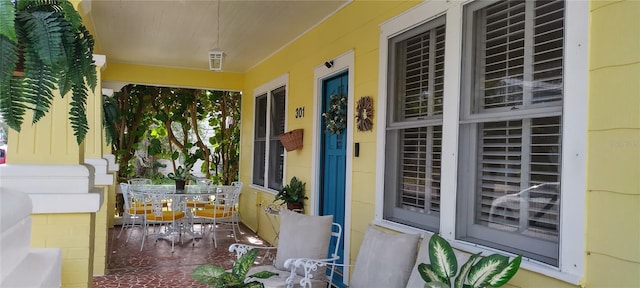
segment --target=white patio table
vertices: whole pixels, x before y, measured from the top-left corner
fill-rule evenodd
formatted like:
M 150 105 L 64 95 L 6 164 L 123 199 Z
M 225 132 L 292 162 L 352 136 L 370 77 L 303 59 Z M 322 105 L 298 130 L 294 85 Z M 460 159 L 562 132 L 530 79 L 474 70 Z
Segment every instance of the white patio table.
M 200 185 L 187 185 L 184 190 L 176 190 L 175 185 L 132 185 L 130 189 L 133 197 L 146 202 L 145 198 L 161 198 L 166 204 L 164 209 L 168 210 L 175 209 L 185 213 L 185 221 L 180 221 L 180 225 L 167 225 L 165 231 L 158 235 L 164 237 L 177 232 L 180 236 L 183 233 L 189 234 L 195 241 L 203 238 L 203 229 L 198 230 L 194 228 L 194 220 L 193 213 L 195 209 L 203 208 L 208 205 L 215 205 L 216 196 L 220 196 L 221 191 L 229 191 L 224 187 L 232 187 L 230 186 Z

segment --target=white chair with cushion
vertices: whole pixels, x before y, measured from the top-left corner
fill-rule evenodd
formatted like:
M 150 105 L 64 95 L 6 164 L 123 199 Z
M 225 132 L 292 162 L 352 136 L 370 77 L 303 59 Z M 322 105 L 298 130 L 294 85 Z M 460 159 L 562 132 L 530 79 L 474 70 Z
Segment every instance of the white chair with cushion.
M 337 249 L 342 233 L 340 224 L 332 223 L 334 216 L 310 216 L 283 209 L 280 213 L 280 237 L 277 247 L 258 247 L 242 244 L 232 244 L 228 251 L 235 252 L 238 258 L 252 248 L 256 248 L 268 250 L 277 249 L 275 260 L 273 265 L 256 266 L 251 268 L 247 275 L 262 271 L 270 271 L 280 274 L 267 279 L 251 279 L 257 280 L 264 284 L 265 288 L 318 287 L 331 287 L 331 278 L 334 272 L 335 264 L 338 259 Z M 330 242 L 334 244 L 335 249 L 329 252 Z
M 141 202 L 133 197 L 131 191 L 131 185 L 126 183 L 120 183 L 121 191 L 123 195 L 124 205 L 123 224 L 122 222 L 121 230 L 117 237 L 118 238 L 120 237 L 125 228 L 144 227 L 143 218 L 145 214 L 151 211 L 151 206 L 147 204 Z M 130 237 L 131 233 L 127 237 L 126 242 L 128 242 Z
M 204 209 L 198 209 L 193 212 L 194 219 L 199 219 L 203 221 L 210 220 L 214 247 L 217 247 L 217 232 L 224 231 L 231 231 L 236 242 L 237 242 L 237 236 L 236 231 L 237 229 L 239 234 L 239 224 L 237 204 L 241 190 L 236 186 L 217 186 L 214 204 L 210 205 L 206 205 Z
M 150 203 L 151 211 L 146 214 L 144 218 L 144 234 L 140 250 L 143 250 L 146 237 L 149 233 L 150 227 L 153 226 L 153 233 L 156 242 L 161 238 L 171 237 L 171 252 L 174 253 L 175 240 L 173 236 L 177 234 L 180 238 L 182 244 L 183 242 L 182 231 L 186 208 L 185 201 L 182 201 L 181 195 L 152 192 L 135 192 L 134 190 L 133 195 L 144 199 L 144 203 Z M 168 210 L 164 208 L 164 204 L 168 202 L 172 204 Z

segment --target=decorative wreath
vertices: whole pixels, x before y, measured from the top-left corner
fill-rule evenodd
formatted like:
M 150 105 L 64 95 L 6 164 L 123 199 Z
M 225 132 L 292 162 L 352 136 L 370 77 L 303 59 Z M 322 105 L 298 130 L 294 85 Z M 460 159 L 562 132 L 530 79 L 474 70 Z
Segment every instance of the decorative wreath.
M 373 99 L 369 96 L 364 96 L 359 99 L 357 103 L 356 110 L 356 126 L 359 131 L 371 131 L 373 126 Z
M 330 99 L 328 111 L 322 114 L 326 124 L 326 131 L 332 134 L 339 135 L 346 127 L 346 113 L 347 101 L 345 96 L 340 94 L 334 94 L 330 96 Z

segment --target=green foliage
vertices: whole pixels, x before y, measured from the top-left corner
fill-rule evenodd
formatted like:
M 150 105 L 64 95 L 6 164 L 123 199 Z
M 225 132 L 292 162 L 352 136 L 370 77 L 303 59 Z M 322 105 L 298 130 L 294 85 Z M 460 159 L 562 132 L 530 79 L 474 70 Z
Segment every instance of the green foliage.
M 444 287 L 451 287 L 451 279 L 454 278 L 453 285 L 454 288 L 479 287 L 499 287 L 507 283 L 516 273 L 521 263 L 522 255 L 515 257 L 510 263 L 508 257 L 498 254 L 494 254 L 484 257 L 480 253 L 472 255 L 469 259 L 460 269 L 458 274 L 458 264 L 453 250 L 449 243 L 443 238 L 436 234 L 434 234 L 429 241 L 429 256 L 431 264 L 422 263 L 418 265 L 418 270 L 423 280 L 426 282 L 425 287 L 441 288 Z
M 93 91 L 97 83 L 96 68 L 93 62 L 93 37 L 83 25 L 81 17 L 68 0 L 20 0 L 15 4 L 10 0 L 0 0 L 0 103 L 0 113 L 10 128 L 20 132 L 26 110 L 34 111 L 32 123 L 36 123 L 47 114 L 54 98 L 53 90 L 57 87 L 63 98 L 70 90 L 72 95 L 69 117 L 78 145 L 82 142 L 88 130 L 86 115 L 86 103 L 89 87 Z M 14 74 L 20 60 L 24 60 L 24 75 Z
M 197 267 L 192 271 L 191 276 L 194 279 L 208 285 L 212 288 L 243 288 L 264 287 L 263 284 L 256 281 L 247 282 L 247 278 L 258 278 L 265 279 L 279 274 L 267 271 L 262 271 L 252 275 L 246 276 L 258 253 L 258 249 L 251 249 L 251 250 L 239 258 L 235 263 L 230 272 L 225 271 L 223 268 L 209 264 L 202 265 Z
M 192 178 L 191 171 L 193 165 L 187 165 L 185 166 L 178 166 L 174 171 L 167 174 L 167 178 L 171 179 L 175 181 L 185 181 Z
M 290 183 L 281 188 L 278 193 L 275 197 L 274 201 L 281 201 L 284 203 L 302 203 L 305 199 L 309 199 L 305 195 L 305 189 L 306 183 L 300 181 L 294 176 L 290 181 Z
M 213 174 L 211 178 L 216 183 L 227 185 L 238 179 L 240 142 L 240 102 L 241 96 L 239 92 L 219 91 L 206 91 L 201 98 L 207 101 L 202 101 L 204 107 L 209 107 L 207 116 L 209 121 L 209 126 L 214 130 L 214 135 L 208 138 L 208 143 L 212 147 L 209 164 L 207 168 Z

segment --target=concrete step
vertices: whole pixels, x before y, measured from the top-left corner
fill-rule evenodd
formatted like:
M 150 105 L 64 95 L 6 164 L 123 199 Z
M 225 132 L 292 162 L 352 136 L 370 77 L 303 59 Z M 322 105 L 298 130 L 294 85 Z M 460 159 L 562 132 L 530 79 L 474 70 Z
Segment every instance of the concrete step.
M 31 249 L 27 255 L 6 278 L 4 278 L 0 284 L 0 287 L 23 288 L 34 288 L 38 287 L 45 288 L 57 288 L 61 287 L 61 265 L 62 261 L 61 254 L 61 250 L 57 248 L 40 248 L 36 249 Z

